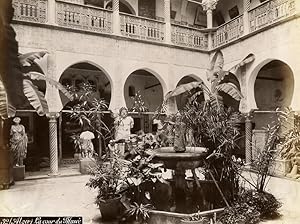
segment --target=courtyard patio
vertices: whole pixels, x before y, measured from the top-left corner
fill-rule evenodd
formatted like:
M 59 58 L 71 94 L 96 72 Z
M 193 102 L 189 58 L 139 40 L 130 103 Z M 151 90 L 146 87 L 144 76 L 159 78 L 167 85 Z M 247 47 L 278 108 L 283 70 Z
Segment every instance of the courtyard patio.
M 55 178 L 46 178 L 34 179 L 17 182 L 9 190 L 0 191 L 0 198 L 1 202 L 0 207 L 0 216 L 28 216 L 29 213 L 32 216 L 82 216 L 85 223 L 101 223 L 99 210 L 94 203 L 94 198 L 97 192 L 94 192 L 87 187 L 84 186 L 90 177 L 87 175 L 66 176 L 62 176 Z M 281 178 L 272 177 L 267 188 L 284 204 L 280 210 L 282 217 L 276 220 L 264 221 L 265 224 L 298 224 L 300 219 L 299 206 L 300 208 L 300 195 L 299 191 L 300 187 L 300 182 Z

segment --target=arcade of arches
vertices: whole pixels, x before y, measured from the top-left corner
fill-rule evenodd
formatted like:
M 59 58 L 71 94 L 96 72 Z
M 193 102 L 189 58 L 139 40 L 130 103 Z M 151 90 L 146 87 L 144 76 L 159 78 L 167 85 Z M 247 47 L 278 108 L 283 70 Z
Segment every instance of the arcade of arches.
M 262 67 L 258 72 L 255 79 L 254 86 L 255 99 L 257 107 L 260 111 L 273 111 L 279 107 L 290 106 L 292 100 L 294 85 L 294 77 L 291 68 L 286 64 L 278 60 L 273 60 Z M 142 130 L 145 132 L 151 132 L 156 130 L 155 126 L 152 122 L 153 113 L 162 102 L 164 94 L 163 86 L 160 80 L 167 82 L 151 72 L 147 69 L 141 69 L 133 72 L 127 77 L 123 87 L 123 96 L 127 108 L 132 108 L 136 94 L 140 94 L 150 112 L 139 114 L 130 114 L 134 118 L 135 124 L 132 133 Z M 77 87 L 84 82 L 88 82 L 95 87 L 95 97 L 105 99 L 109 106 L 111 99 L 111 80 L 106 73 L 97 67 L 89 63 L 79 63 L 71 65 L 63 72 L 59 80 L 62 84 Z M 31 152 L 27 161 L 27 169 L 36 169 L 29 165 L 37 163 L 31 161 L 31 157 L 36 157 L 40 160 L 45 157 L 49 157 L 49 146 L 44 144 L 48 144 L 49 131 L 39 131 L 40 129 L 47 130 L 47 118 L 36 116 L 30 113 L 19 111 L 18 114 L 21 117 L 31 140 L 29 147 Z M 80 127 L 70 120 L 68 115 L 69 106 L 72 106 L 72 102 L 68 102 L 61 94 L 61 100 L 64 107 L 59 118 L 58 126 L 59 158 L 72 158 L 75 151 L 70 138 L 72 133 L 81 131 Z M 264 113 L 258 113 L 255 117 L 256 129 L 259 129 L 269 121 L 266 117 Z M 195 75 L 188 75 L 181 78 L 176 86 L 183 84 L 196 81 L 201 81 L 201 78 Z M 222 81 L 227 82 L 231 82 L 238 86 L 239 90 L 246 87 L 240 84 L 238 79 L 234 74 L 230 74 Z M 181 110 L 187 100 L 184 94 L 176 98 L 177 109 Z M 239 104 L 224 96 L 225 105 L 231 106 L 238 109 Z M 103 121 L 110 127 L 113 125 L 113 120 L 108 113 Z M 95 139 L 94 141 L 95 149 L 98 149 L 102 143 Z M 37 83 L 42 92 L 46 90 L 44 83 Z M 39 122 L 38 128 L 33 129 L 34 124 Z

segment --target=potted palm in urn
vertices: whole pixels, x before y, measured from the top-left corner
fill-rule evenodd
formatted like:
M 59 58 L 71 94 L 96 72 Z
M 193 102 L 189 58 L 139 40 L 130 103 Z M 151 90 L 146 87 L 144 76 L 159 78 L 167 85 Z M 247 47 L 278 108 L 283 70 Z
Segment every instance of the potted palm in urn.
M 112 220 L 120 216 L 121 210 L 121 203 L 122 193 L 126 185 L 124 181 L 124 164 L 122 164 L 122 160 L 118 159 L 116 156 L 112 156 L 108 161 L 99 164 L 95 167 L 90 170 L 91 177 L 86 185 L 89 187 L 97 190 L 97 194 L 95 202 L 99 208 L 101 213 L 102 220 Z

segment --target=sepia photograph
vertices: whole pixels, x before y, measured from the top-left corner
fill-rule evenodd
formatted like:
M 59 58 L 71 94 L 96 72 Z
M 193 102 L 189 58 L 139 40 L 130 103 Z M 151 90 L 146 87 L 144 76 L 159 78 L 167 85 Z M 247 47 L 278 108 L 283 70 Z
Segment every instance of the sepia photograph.
M 300 92 L 300 64 L 300 0 L 0 0 L 0 224 L 300 224 L 300 101 L 297 97 Z

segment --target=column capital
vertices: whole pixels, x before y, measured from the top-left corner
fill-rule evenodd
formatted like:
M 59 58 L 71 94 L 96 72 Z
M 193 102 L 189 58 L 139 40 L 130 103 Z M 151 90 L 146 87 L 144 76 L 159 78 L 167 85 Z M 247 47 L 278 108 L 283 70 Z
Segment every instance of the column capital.
M 251 122 L 254 117 L 254 110 L 253 109 L 248 112 L 244 113 L 243 112 L 244 119 L 245 117 L 245 122 Z
M 56 120 L 60 115 L 60 113 L 58 112 L 50 112 L 46 114 L 46 117 L 51 121 L 56 121 Z
M 204 11 L 212 10 L 216 9 L 216 8 L 218 1 L 219 0 L 203 0 L 201 4 L 202 7 Z

